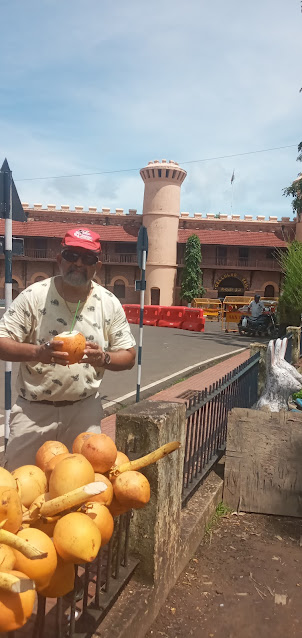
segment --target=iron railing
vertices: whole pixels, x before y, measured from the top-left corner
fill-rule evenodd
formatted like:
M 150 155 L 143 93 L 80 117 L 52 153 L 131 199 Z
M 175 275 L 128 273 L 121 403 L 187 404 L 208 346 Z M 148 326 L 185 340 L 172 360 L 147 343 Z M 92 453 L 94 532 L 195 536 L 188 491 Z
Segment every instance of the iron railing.
M 187 423 L 182 502 L 184 507 L 211 468 L 223 454 L 226 446 L 227 424 L 228 412 L 235 407 L 250 408 L 257 402 L 258 372 L 260 353 L 258 352 L 245 362 L 204 391 L 197 392 L 187 400 Z
M 108 545 L 101 549 L 95 561 L 75 568 L 76 572 L 75 585 L 74 591 L 62 598 L 56 600 L 42 597 L 38 595 L 37 609 L 27 624 L 16 632 L 7 633 L 9 638 L 68 638 L 89 638 L 93 636 L 102 621 L 131 577 L 139 561 L 129 557 L 129 540 L 131 516 L 131 511 L 115 519 L 115 527 L 113 535 Z

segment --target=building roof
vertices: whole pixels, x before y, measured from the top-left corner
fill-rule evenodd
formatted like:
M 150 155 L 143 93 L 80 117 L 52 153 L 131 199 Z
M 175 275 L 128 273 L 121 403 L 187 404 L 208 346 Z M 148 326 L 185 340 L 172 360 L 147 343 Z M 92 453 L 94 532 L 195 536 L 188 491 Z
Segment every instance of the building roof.
M 38 237 L 61 238 L 63 237 L 69 228 L 78 226 L 83 227 L 92 225 L 89 223 L 73 224 L 69 224 L 61 222 L 37 221 L 30 221 L 26 222 L 13 222 L 13 235 L 16 237 Z M 101 238 L 101 242 L 111 241 L 122 242 L 137 242 L 138 227 L 130 225 L 126 223 L 124 226 L 120 225 L 102 225 L 92 224 L 93 231 L 99 233 Z M 4 234 L 5 226 L 5 219 L 0 219 L 0 234 Z
M 215 229 L 211 230 L 205 229 L 190 229 L 179 229 L 178 234 L 178 243 L 185 243 L 190 235 L 195 234 L 198 236 L 202 245 L 255 246 L 260 246 L 277 248 L 286 247 L 287 243 L 273 232 L 224 230 Z M 60 222 L 40 221 L 31 220 L 27 222 L 13 222 L 13 235 L 16 237 L 38 237 L 61 238 L 64 236 L 68 228 L 79 225 L 83 227 L 92 225 L 87 220 L 87 224 L 78 222 L 73 224 Z M 123 225 L 112 225 L 93 224 L 93 230 L 100 234 L 101 242 L 136 242 L 139 228 L 138 225 L 131 225 L 125 220 Z M 0 218 L 0 234 L 3 235 L 5 228 L 5 220 Z
M 178 234 L 178 243 L 185 243 L 190 235 L 195 234 L 200 238 L 201 245 L 212 244 L 212 245 L 245 246 L 259 246 L 279 248 L 280 247 L 286 247 L 287 245 L 286 241 L 282 240 L 273 232 L 264 232 L 260 231 L 256 232 L 249 231 L 221 230 L 205 230 L 179 229 Z

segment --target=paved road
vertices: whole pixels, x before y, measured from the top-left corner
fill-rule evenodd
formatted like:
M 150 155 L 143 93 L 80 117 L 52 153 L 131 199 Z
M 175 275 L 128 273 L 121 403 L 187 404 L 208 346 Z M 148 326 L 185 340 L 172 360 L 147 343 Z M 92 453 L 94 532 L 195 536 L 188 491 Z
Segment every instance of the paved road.
M 248 345 L 251 340 L 234 333 L 224 334 L 218 322 L 208 322 L 204 333 L 198 333 L 173 329 L 144 326 L 142 379 L 141 384 L 142 388 L 154 383 L 152 394 L 161 388 L 160 380 L 173 375 L 171 383 L 185 376 L 184 369 L 196 365 L 214 357 L 230 352 Z M 135 366 L 132 370 L 118 373 L 106 372 L 101 388 L 104 406 L 110 410 L 118 398 L 123 404 L 123 398 L 131 393 L 135 393 L 136 387 L 137 370 Z M 3 432 L 4 414 L 4 363 L 0 360 L 0 377 L 3 381 L 0 393 L 0 437 Z M 13 389 L 12 399 L 14 402 L 16 395 L 15 386 L 18 364 L 13 364 L 12 385 Z M 138 342 L 138 326 L 133 324 L 132 329 L 135 337 Z M 4 312 L 0 310 L 0 317 Z

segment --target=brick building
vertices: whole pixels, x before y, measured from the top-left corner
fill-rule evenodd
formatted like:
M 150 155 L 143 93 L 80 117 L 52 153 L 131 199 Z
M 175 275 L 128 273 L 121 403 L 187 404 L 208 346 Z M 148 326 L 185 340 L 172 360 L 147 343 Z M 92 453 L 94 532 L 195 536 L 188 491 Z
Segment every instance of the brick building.
M 150 162 L 141 172 L 145 185 L 143 215 L 137 214 L 137 210 L 123 210 L 91 207 L 85 212 L 79 205 L 72 211 L 67 205 L 58 209 L 52 204 L 44 208 L 41 204 L 23 205 L 28 217 L 28 222 L 13 222 L 13 236 L 24 238 L 24 256 L 15 256 L 13 260 L 13 282 L 14 296 L 33 282 L 55 275 L 58 271 L 56 256 L 60 250 L 60 241 L 68 228 L 76 226 L 91 227 L 101 235 L 103 265 L 98 282 L 116 294 L 123 303 L 138 303 L 139 297 L 134 288 L 135 280 L 141 278 L 136 256 L 137 235 L 142 222 L 148 227 L 149 249 L 147 273 L 151 286 L 147 294 L 146 303 L 179 304 L 180 281 L 184 262 L 185 243 L 191 234 L 197 234 L 201 241 L 203 279 L 207 297 L 216 298 L 228 295 L 253 295 L 257 292 L 263 296 L 278 296 L 280 288 L 281 270 L 275 255 L 276 248 L 285 249 L 288 241 L 295 238 L 299 224 L 287 217 L 266 219 L 260 215 L 255 219 L 250 215 L 220 215 L 179 212 L 180 186 L 186 175 L 176 162 Z M 0 255 L 0 297 L 4 298 L 4 256 Z M 4 220 L 0 220 L 0 235 L 4 235 Z

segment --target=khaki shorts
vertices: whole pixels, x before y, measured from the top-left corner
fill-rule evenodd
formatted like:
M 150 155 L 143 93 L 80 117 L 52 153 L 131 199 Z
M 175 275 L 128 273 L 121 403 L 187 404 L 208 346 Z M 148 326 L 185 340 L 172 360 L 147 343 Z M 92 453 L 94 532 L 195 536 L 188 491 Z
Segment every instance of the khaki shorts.
M 31 402 L 19 397 L 12 408 L 10 418 L 10 433 L 5 455 L 5 467 L 10 471 L 27 464 L 35 464 L 35 455 L 40 446 L 48 440 L 58 440 L 65 444 L 70 451 L 72 451 L 72 444 L 77 435 L 85 431 L 89 431 L 99 433 L 101 430 L 100 425 L 102 414 L 101 395 L 97 394 L 67 406 L 60 407 L 36 402 Z

